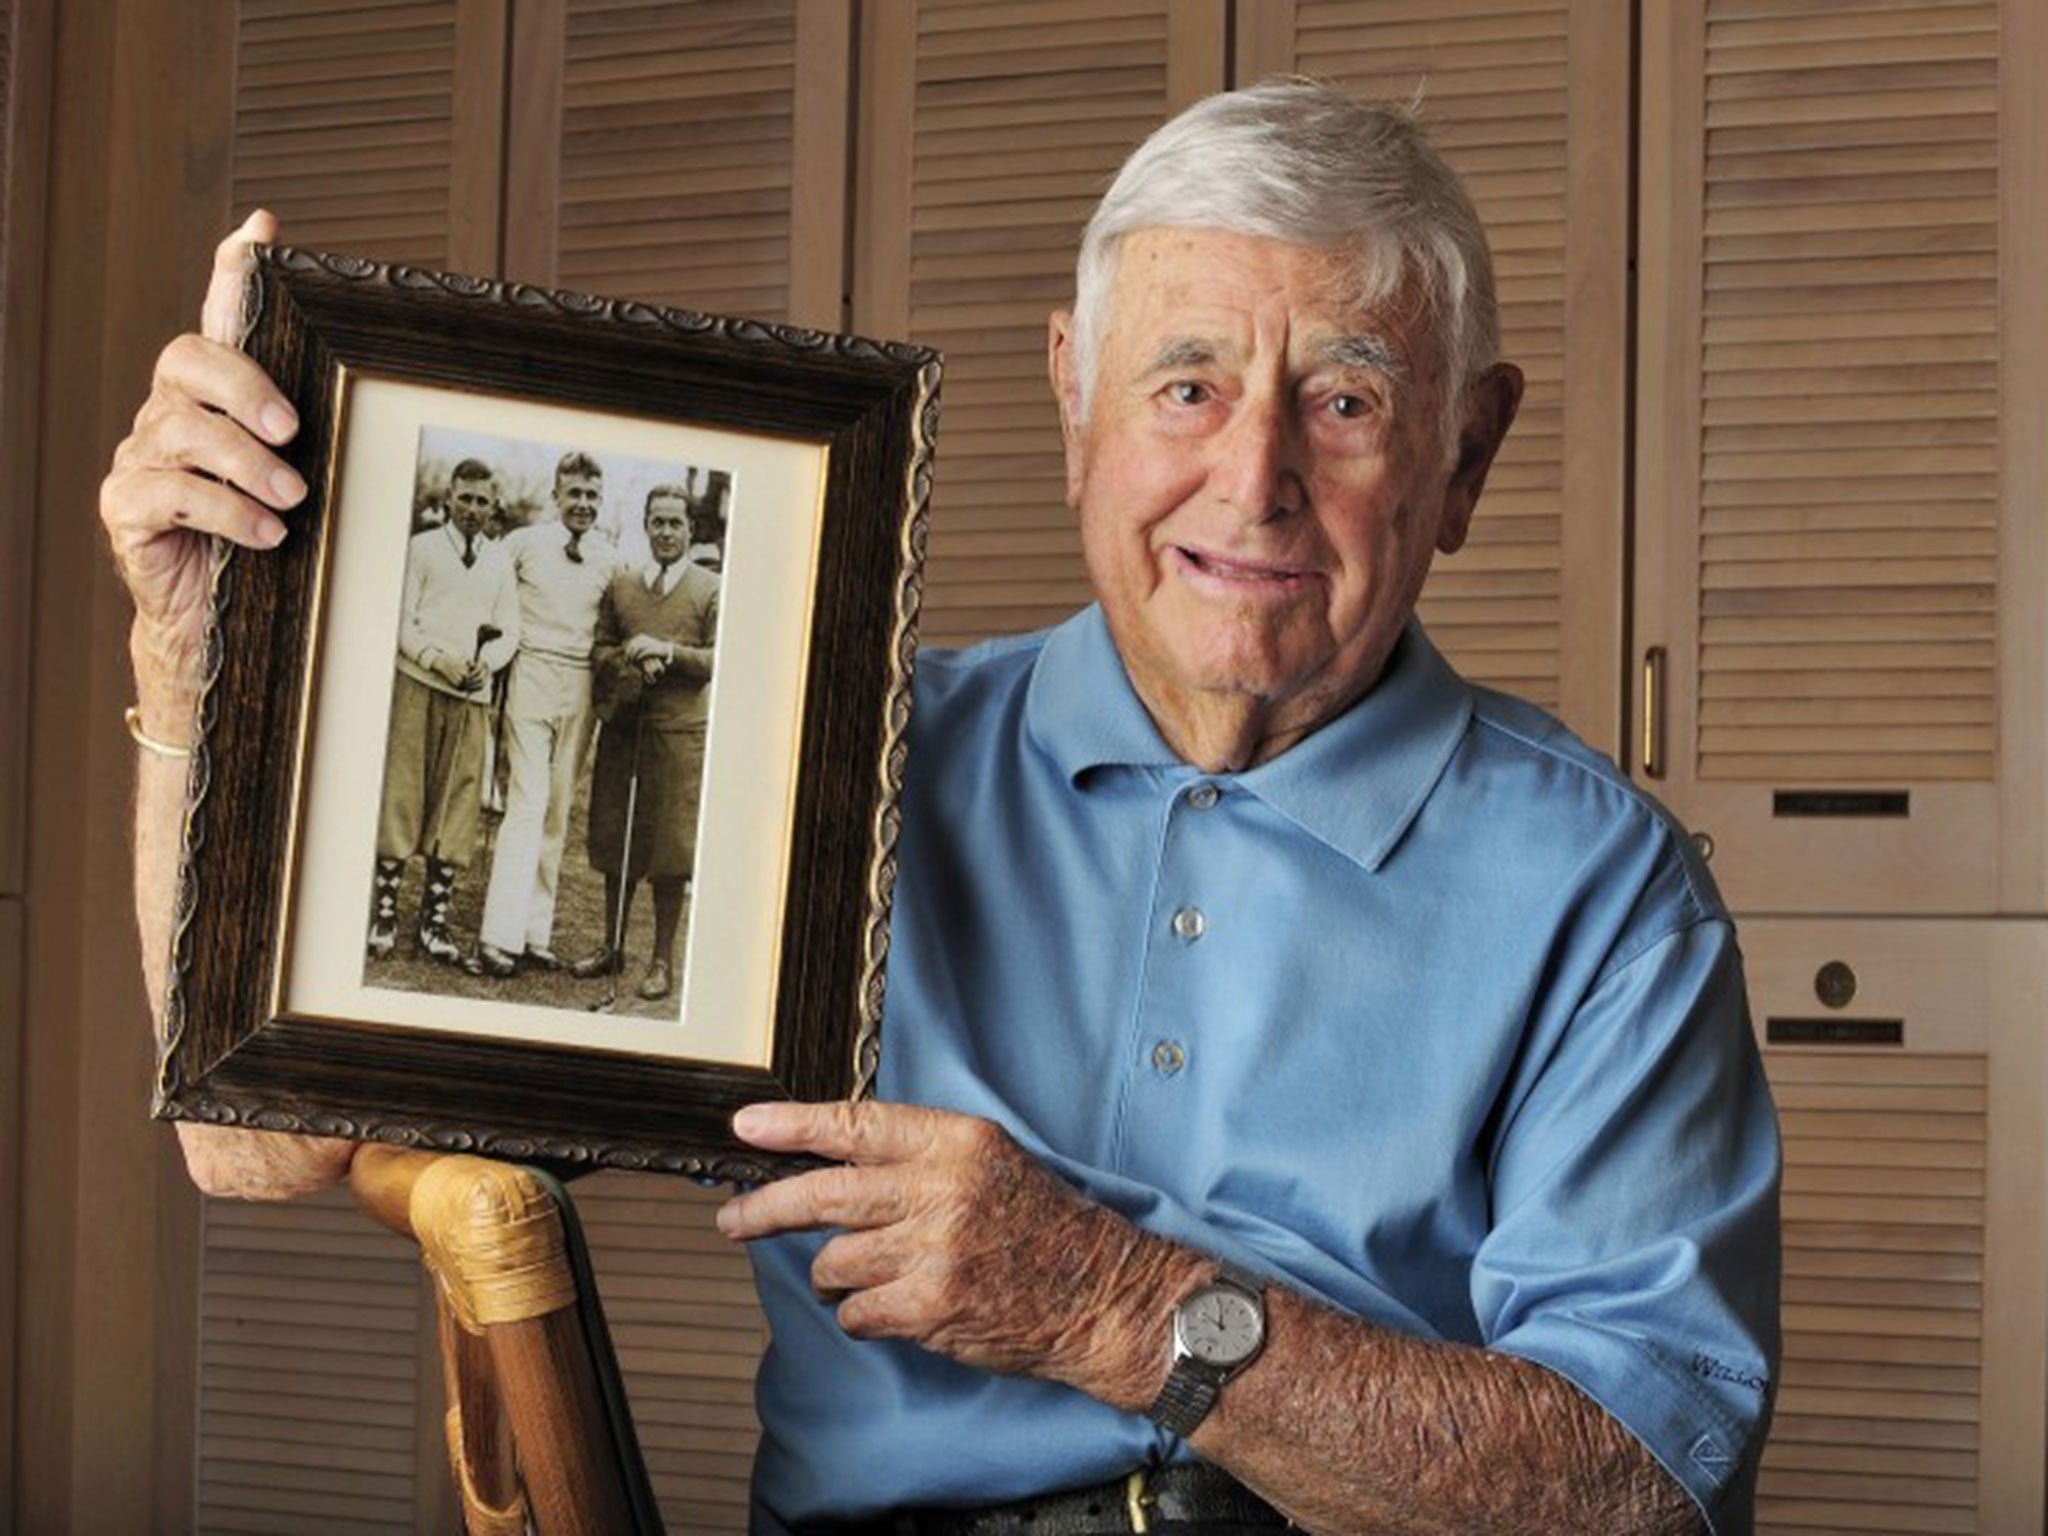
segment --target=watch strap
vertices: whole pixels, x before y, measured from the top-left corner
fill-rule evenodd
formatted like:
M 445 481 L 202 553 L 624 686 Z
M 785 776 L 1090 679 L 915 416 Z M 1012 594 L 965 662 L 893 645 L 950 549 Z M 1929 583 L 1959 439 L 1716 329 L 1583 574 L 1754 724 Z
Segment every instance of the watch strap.
M 1213 1408 L 1223 1383 L 1214 1369 L 1192 1360 L 1176 1361 L 1158 1396 L 1148 1411 L 1148 1417 L 1175 1435 L 1185 1438 L 1192 1434 Z

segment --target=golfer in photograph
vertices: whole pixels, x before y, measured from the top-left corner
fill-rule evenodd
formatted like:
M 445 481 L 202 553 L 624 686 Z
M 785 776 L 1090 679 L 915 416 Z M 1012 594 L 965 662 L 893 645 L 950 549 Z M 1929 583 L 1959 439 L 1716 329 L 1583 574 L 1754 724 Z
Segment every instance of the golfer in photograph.
M 591 865 L 606 876 L 606 947 L 574 967 L 579 977 L 617 973 L 625 964 L 622 939 L 638 880 L 647 876 L 654 891 L 655 940 L 638 996 L 653 1002 L 669 995 L 675 943 L 694 858 L 720 586 L 718 578 L 684 558 L 691 545 L 691 499 L 683 486 L 661 485 L 648 492 L 643 523 L 652 558 L 644 568 L 620 570 L 605 592 L 596 627 L 594 665 L 600 730 L 590 803 L 588 848 Z
M 500 741 L 509 763 L 509 785 L 495 846 L 477 950 L 467 964 L 473 974 L 512 977 L 522 961 L 548 971 L 559 966 L 552 945 L 557 883 L 569 818 L 593 730 L 591 657 L 600 604 L 619 560 L 615 544 L 596 524 L 603 499 L 603 468 L 588 454 L 571 451 L 557 464 L 552 495 L 557 517 L 534 522 L 507 535 L 502 545 L 516 580 L 520 641 L 509 672 Z
M 474 858 L 481 817 L 481 779 L 491 680 L 510 660 L 520 640 L 519 605 L 512 567 L 502 547 L 484 536 L 483 528 L 497 500 L 496 473 L 483 461 L 468 457 L 451 471 L 448 521 L 411 537 L 404 575 L 397 660 L 376 849 L 368 954 L 387 958 L 395 945 L 399 893 L 410 857 L 424 855 L 425 873 L 417 932 L 420 951 L 436 960 L 459 963 L 463 952 L 448 931 L 449 909 L 458 878 Z

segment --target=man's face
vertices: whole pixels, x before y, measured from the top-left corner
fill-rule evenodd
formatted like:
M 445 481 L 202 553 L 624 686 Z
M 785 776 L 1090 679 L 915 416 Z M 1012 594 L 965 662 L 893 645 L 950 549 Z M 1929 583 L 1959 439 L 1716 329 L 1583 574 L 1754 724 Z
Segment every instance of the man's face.
M 651 551 L 656 561 L 664 565 L 671 564 L 682 557 L 688 546 L 690 534 L 687 504 L 673 497 L 658 497 L 649 504 L 645 520 L 645 530 Z
M 449 503 L 451 520 L 459 532 L 466 536 L 473 536 L 485 526 L 496 504 L 497 492 L 495 479 L 486 478 L 470 480 L 454 480 L 451 484 Z
M 1087 418 L 1078 420 L 1078 376 L 1064 316 L 1054 316 L 1051 361 L 1066 423 L 1068 499 L 1077 511 L 1088 570 L 1127 669 L 1171 744 L 1186 751 L 1182 722 L 1217 709 L 1240 714 L 1261 741 L 1317 726 L 1370 688 L 1411 612 L 1434 553 L 1460 547 L 1486 466 L 1512 415 L 1520 380 L 1482 393 L 1496 405 L 1461 455 L 1442 443 L 1444 359 L 1410 301 L 1367 311 L 1349 295 L 1349 265 L 1329 253 L 1260 237 L 1203 229 L 1146 229 L 1123 240 Z
M 602 504 L 602 477 L 569 474 L 556 476 L 554 496 L 563 524 L 572 532 L 580 536 L 593 526 Z

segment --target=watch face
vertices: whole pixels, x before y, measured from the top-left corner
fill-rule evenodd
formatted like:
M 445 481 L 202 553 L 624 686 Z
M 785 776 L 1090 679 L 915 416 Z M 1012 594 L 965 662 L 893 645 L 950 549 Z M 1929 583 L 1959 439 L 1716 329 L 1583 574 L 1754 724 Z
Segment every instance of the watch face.
M 1181 1342 L 1188 1354 L 1207 1364 L 1226 1368 L 1242 1364 L 1258 1351 L 1263 1337 L 1263 1315 L 1255 1301 L 1233 1288 L 1215 1285 L 1191 1298 L 1178 1313 L 1178 1326 Z

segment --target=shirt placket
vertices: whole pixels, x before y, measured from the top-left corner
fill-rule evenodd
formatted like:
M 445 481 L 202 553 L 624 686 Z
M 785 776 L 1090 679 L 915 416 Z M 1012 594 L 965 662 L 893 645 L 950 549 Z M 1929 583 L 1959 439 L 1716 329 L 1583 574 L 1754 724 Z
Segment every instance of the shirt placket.
M 1212 854 L 1217 819 L 1227 814 L 1225 789 L 1211 779 L 1199 778 L 1174 785 L 1166 808 L 1143 944 L 1142 980 L 1122 1063 L 1127 1084 L 1117 1163 L 1121 1171 L 1135 1179 L 1169 1189 L 1176 1187 L 1177 1150 L 1190 1132 L 1190 1099 L 1203 1066 L 1206 998 L 1215 994 L 1227 936 L 1218 931 L 1218 910 L 1226 895 L 1218 886 Z

